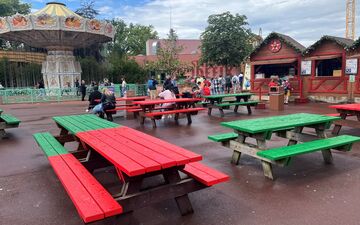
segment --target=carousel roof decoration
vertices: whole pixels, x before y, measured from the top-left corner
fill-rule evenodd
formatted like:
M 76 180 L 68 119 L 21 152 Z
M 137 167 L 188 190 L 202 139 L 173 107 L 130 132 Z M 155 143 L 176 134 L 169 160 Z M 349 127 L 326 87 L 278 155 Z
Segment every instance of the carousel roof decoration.
M 262 41 L 260 45 L 256 47 L 252 53 L 251 52 L 250 56 L 256 53 L 263 47 L 270 44 L 273 39 L 278 39 L 285 44 L 293 48 L 296 52 L 301 53 L 306 49 L 306 48 L 298 42 L 289 36 L 275 32 L 272 32 Z
M 308 54 L 314 50 L 321 44 L 325 41 L 329 41 L 337 43 L 339 45 L 346 50 L 350 49 L 353 46 L 354 42 L 352 39 L 345 38 L 333 36 L 325 35 L 319 40 L 307 48 L 303 53 L 304 54 Z
M 32 47 L 45 48 L 53 46 L 66 46 L 70 48 L 79 48 L 91 46 L 92 44 L 111 41 L 114 38 L 115 30 L 111 23 L 100 21 L 96 19 L 90 19 L 84 18 L 73 12 L 64 5 L 65 4 L 54 2 L 49 2 L 44 8 L 34 13 L 27 15 L 17 14 L 7 17 L 0 17 L 0 38 L 12 41 L 16 41 L 24 43 Z

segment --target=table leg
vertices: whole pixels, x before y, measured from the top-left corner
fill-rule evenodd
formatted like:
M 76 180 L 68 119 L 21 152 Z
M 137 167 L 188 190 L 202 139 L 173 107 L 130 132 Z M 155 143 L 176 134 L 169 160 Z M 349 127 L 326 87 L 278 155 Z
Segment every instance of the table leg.
M 322 151 L 323 158 L 325 163 L 327 164 L 331 164 L 333 163 L 333 159 L 332 155 L 331 150 L 322 150 L 321 153 Z M 322 139 L 328 138 L 327 137 L 327 136 L 325 132 L 325 128 L 323 127 L 319 128 L 316 128 L 316 132 L 318 137 Z
M 333 129 L 332 134 L 337 136 L 339 133 L 342 127 L 342 125 L 336 124 L 335 125 Z M 344 120 L 346 119 L 347 115 L 347 113 L 341 112 L 340 115 L 341 119 Z
M 233 149 L 233 154 L 232 156 L 231 163 L 235 165 L 238 165 L 241 157 L 241 152 L 234 150 Z M 239 134 L 239 135 L 237 139 L 238 142 L 241 143 L 245 143 L 246 137 L 242 135 Z
M 272 164 L 269 162 L 263 161 L 262 159 L 262 165 L 265 178 L 266 177 L 272 180 L 274 179 L 272 168 Z M 264 150 L 266 149 L 266 140 L 262 140 L 258 139 L 256 140 L 257 142 L 258 148 Z
M 178 197 L 174 197 L 180 212 L 181 214 L 182 215 L 186 215 L 194 212 L 192 205 L 188 196 L 188 194 L 183 195 Z M 178 182 L 182 179 L 181 178 L 178 171 L 176 170 L 170 170 L 168 171 L 167 171 L 163 174 L 164 178 L 167 183 L 173 183 Z
M 191 114 L 189 113 L 185 114 L 187 115 L 188 125 L 190 125 L 192 123 Z
M 156 122 L 155 118 L 150 119 L 152 120 L 153 129 L 154 128 L 158 127 L 156 126 Z
M 0 139 L 4 139 L 2 138 L 6 137 L 6 133 L 4 129 L 0 129 Z
M 272 164 L 268 162 L 264 161 L 262 161 L 262 165 L 264 173 L 264 176 L 272 180 L 274 179 L 272 169 Z
M 224 117 L 224 112 L 222 107 L 219 107 L 220 115 L 222 117 Z

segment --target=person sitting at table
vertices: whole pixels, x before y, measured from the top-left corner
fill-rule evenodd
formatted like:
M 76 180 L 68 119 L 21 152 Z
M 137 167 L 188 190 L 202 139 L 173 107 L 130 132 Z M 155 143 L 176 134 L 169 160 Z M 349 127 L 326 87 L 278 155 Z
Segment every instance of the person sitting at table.
M 95 114 L 99 114 L 99 116 L 103 118 L 104 116 L 104 112 L 106 112 L 106 110 L 114 109 L 116 106 L 116 101 L 114 93 L 107 88 L 104 88 L 100 103 L 94 107 L 92 113 Z
M 176 99 L 176 96 L 172 89 L 169 89 L 169 87 L 165 87 L 167 88 L 163 91 L 159 93 L 159 97 L 165 100 Z M 171 103 L 164 103 L 160 106 L 165 107 L 164 111 L 169 110 L 165 108 L 169 108 L 173 108 L 175 105 L 175 103 L 174 102 L 169 102 Z M 173 116 L 169 115 L 168 114 L 168 118 L 170 118 Z M 162 119 L 166 118 L 163 115 Z
M 87 110 L 85 111 L 90 112 L 88 111 L 92 109 L 98 104 L 99 104 L 100 101 L 102 97 L 102 93 L 98 90 L 98 86 L 94 86 L 92 91 L 89 96 L 89 105 Z M 97 100 L 99 101 L 96 101 Z

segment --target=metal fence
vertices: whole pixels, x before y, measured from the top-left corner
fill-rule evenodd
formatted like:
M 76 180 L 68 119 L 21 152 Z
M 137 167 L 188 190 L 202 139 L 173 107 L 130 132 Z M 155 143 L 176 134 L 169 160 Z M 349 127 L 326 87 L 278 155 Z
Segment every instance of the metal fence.
M 16 89 L 6 89 L 0 90 L 0 104 L 28 103 L 51 102 L 73 101 L 81 99 L 81 93 L 75 88 L 57 88 L 45 89 L 23 88 L 18 88 Z M 126 90 L 137 96 L 147 95 L 147 89 L 146 85 L 142 84 L 128 84 Z M 120 97 L 122 92 L 121 89 L 121 85 L 116 84 L 113 88 L 116 97 Z M 87 96 L 93 90 L 89 87 L 87 90 Z

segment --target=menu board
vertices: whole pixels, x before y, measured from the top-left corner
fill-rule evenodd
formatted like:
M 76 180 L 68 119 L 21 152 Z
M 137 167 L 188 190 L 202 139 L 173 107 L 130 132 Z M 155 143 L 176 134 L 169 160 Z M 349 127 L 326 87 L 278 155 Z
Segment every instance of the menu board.
M 308 60 L 309 61 L 302 61 L 301 64 L 301 75 L 310 75 L 311 73 L 312 61 Z
M 346 60 L 346 64 L 345 73 L 348 74 L 357 74 L 357 69 L 358 59 L 354 58 L 356 59 L 348 59 Z

